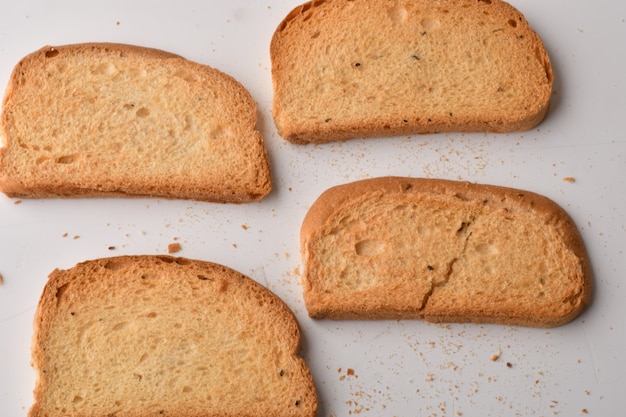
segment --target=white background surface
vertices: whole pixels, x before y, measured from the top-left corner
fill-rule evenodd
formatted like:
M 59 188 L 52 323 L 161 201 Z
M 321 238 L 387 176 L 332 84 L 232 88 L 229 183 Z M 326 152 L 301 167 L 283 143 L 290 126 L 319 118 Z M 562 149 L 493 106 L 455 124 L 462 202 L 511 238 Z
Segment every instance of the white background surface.
M 505 134 L 446 134 L 359 140 L 320 146 L 296 146 L 278 137 L 271 116 L 272 92 L 268 43 L 276 26 L 299 1 L 81 1 L 1 1 L 0 6 L 0 85 L 5 86 L 14 65 L 25 55 L 43 46 L 92 41 L 120 42 L 160 48 L 231 73 L 248 88 L 258 103 L 259 121 L 271 159 L 274 191 L 260 202 L 241 206 L 155 199 L 31 200 L 15 201 L 0 195 L 0 274 L 5 278 L 0 288 L 0 417 L 25 416 L 32 400 L 34 373 L 29 364 L 33 314 L 48 273 L 55 268 L 68 268 L 83 260 L 125 254 L 165 254 L 169 243 L 180 242 L 183 250 L 176 255 L 222 263 L 264 284 L 287 302 L 298 318 L 303 331 L 302 352 L 312 371 L 320 397 L 320 416 L 366 415 L 371 416 L 623 416 L 626 411 L 626 256 L 625 176 L 626 172 L 626 1 L 511 0 L 545 41 L 555 72 L 554 96 L 549 116 L 538 128 L 528 132 Z M 549 330 L 490 325 L 435 325 L 420 321 L 338 322 L 309 320 L 303 304 L 300 285 L 299 226 L 308 208 L 321 191 L 337 183 L 383 175 L 449 178 L 516 187 L 542 193 L 564 206 L 578 224 L 590 254 L 594 275 L 595 293 L 592 306 L 571 324 Z

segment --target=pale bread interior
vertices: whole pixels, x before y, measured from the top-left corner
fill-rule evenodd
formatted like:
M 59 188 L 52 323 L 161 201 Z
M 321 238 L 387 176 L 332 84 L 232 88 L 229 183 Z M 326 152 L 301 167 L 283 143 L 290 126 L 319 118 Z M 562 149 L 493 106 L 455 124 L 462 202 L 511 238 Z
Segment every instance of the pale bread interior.
M 304 219 L 301 236 L 304 270 L 304 296 L 309 313 L 314 317 L 347 318 L 423 318 L 433 321 L 462 321 L 507 323 L 542 327 L 562 324 L 576 317 L 588 303 L 591 289 L 588 263 L 582 240 L 570 217 L 551 200 L 530 192 L 450 181 L 394 178 L 380 178 L 337 186 L 321 195 Z
M 401 3 L 381 0 L 336 0 L 321 2 L 308 2 L 294 9 L 275 30 L 271 45 L 272 71 L 274 90 L 273 114 L 280 135 L 295 143 L 319 143 L 350 138 L 450 131 L 488 131 L 501 132 L 531 129 L 544 118 L 548 110 L 552 90 L 553 74 L 549 58 L 542 41 L 520 12 L 507 3 L 498 0 L 445 2 L 426 0 Z
M 33 343 L 33 363 L 38 375 L 34 404 L 29 416 L 106 415 L 143 416 L 148 415 L 215 416 L 238 415 L 315 416 L 317 399 L 312 379 L 305 362 L 297 355 L 300 339 L 299 327 L 293 314 L 278 297 L 251 279 L 221 265 L 179 258 L 143 256 L 126 256 L 84 262 L 67 270 L 56 270 L 51 275 L 37 310 Z
M 3 106 L 2 127 L 5 145 L 0 154 L 0 189 L 11 196 L 30 197 L 97 195 L 141 195 L 232 202 L 244 202 L 261 199 L 271 190 L 270 172 L 262 135 L 256 128 L 256 106 L 248 91 L 232 77 L 217 70 L 162 51 L 126 45 L 110 44 L 80 44 L 44 48 L 24 58 L 16 67 L 9 83 Z

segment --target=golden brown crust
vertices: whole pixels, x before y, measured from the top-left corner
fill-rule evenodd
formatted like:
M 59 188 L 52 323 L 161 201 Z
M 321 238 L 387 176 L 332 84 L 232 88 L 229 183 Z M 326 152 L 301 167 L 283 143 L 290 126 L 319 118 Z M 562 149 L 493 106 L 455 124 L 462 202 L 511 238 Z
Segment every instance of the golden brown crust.
M 304 266 L 303 281 L 305 301 L 311 317 L 340 319 L 421 318 L 436 322 L 463 321 L 549 327 L 564 324 L 578 316 L 591 301 L 592 286 L 589 262 L 582 238 L 570 216 L 552 200 L 532 192 L 503 187 L 435 179 L 382 177 L 349 183 L 328 189 L 313 204 L 302 223 L 300 242 Z M 507 265 L 528 265 L 530 271 L 543 259 L 532 259 L 536 246 L 556 256 L 546 265 L 536 269 L 541 284 L 533 283 L 534 277 L 522 277 L 526 271 L 507 271 Z M 396 207 L 417 206 L 409 213 L 416 223 L 403 226 L 401 222 L 386 222 Z M 377 280 L 382 283 L 362 285 L 357 289 L 349 289 L 350 282 L 338 280 L 341 273 L 353 280 Z M 404 258 L 398 247 L 415 245 L 412 255 Z M 499 279 L 513 290 L 500 290 L 492 288 Z M 352 267 L 366 272 L 347 275 L 351 261 L 357 263 Z M 419 228 L 429 229 L 432 235 L 421 237 Z M 493 282 L 480 277 L 495 273 L 490 268 L 496 269 Z M 434 252 L 429 252 L 428 245 L 444 245 Z M 490 249 L 503 251 L 502 255 L 491 257 Z M 378 230 L 388 224 L 394 224 L 395 230 Z M 434 217 L 446 215 L 452 225 Z M 435 234 L 444 235 L 449 231 L 452 237 L 447 240 Z M 417 259 L 423 255 L 427 258 L 422 266 Z M 507 230 L 520 234 L 508 238 Z M 529 256 L 519 252 L 524 245 Z M 501 291 L 501 297 L 489 298 Z M 420 247 L 420 238 L 427 247 Z M 368 274 L 380 274 L 372 279 Z
M 32 363 L 37 372 L 34 404 L 28 416 L 86 415 L 90 406 L 99 415 L 122 413 L 129 416 L 177 415 L 184 416 L 274 415 L 315 417 L 318 398 L 306 363 L 297 355 L 300 341 L 300 330 L 294 314 L 278 297 L 251 279 L 227 267 L 213 263 L 168 256 L 121 256 L 83 262 L 67 270 L 55 270 L 50 274 L 35 315 L 32 351 Z M 100 366 L 99 356 L 111 359 L 110 369 Z M 159 387 L 169 385 L 166 396 Z
M 358 137 L 386 136 L 449 131 L 483 131 L 504 132 L 530 129 L 540 123 L 548 112 L 553 79 L 553 73 L 548 55 L 539 36 L 531 29 L 523 15 L 509 4 L 499 0 L 481 2 L 460 0 L 446 3 L 424 0 L 401 6 L 396 2 L 383 0 L 369 1 L 327 0 L 307 2 L 293 9 L 276 28 L 270 47 L 274 93 L 273 115 L 280 135 L 293 143 L 321 143 Z
M 23 58 L 14 68 L 3 101 L 0 131 L 4 147 L 0 148 L 0 190 L 12 197 L 32 198 L 51 197 L 121 197 L 148 196 L 239 203 L 259 200 L 271 191 L 270 169 L 262 135 L 256 128 L 256 104 L 246 89 L 234 78 L 216 69 L 190 61 L 169 52 L 139 46 L 108 43 L 89 43 L 59 46 L 47 46 Z M 38 123 L 22 123 L 27 118 Z

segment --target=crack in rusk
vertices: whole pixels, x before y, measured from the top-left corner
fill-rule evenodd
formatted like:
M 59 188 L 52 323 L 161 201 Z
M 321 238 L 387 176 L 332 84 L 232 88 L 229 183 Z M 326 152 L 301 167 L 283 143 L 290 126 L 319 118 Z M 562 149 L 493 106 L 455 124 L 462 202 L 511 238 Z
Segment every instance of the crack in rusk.
M 430 298 L 437 288 L 441 288 L 448 284 L 453 272 L 455 263 L 464 258 L 468 245 L 468 241 L 472 234 L 471 229 L 477 218 L 473 217 L 468 221 L 464 221 L 457 231 L 457 235 L 462 234 L 464 235 L 463 246 L 461 249 L 459 256 L 453 257 L 447 264 L 447 268 L 442 280 L 433 280 L 431 283 L 431 288 L 423 297 L 419 310 L 423 310 L 426 306 Z

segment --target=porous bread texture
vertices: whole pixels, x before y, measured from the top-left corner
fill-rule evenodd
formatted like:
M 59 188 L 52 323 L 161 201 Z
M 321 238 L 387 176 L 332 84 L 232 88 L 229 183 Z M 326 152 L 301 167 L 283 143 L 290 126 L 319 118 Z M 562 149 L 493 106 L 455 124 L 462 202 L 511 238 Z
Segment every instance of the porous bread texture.
M 14 68 L 5 94 L 0 125 L 0 134 L 3 146 L 0 150 L 0 190 L 12 197 L 151 196 L 237 203 L 259 200 L 269 193 L 272 185 L 263 137 L 256 127 L 256 105 L 248 91 L 234 78 L 218 70 L 160 50 L 129 45 L 104 43 L 90 43 L 43 48 L 23 58 Z
M 521 13 L 509 4 L 499 0 L 455 0 L 451 1 L 423 0 L 400 2 L 393 0 L 327 0 L 308 2 L 292 10 L 277 27 L 270 45 L 274 93 L 273 114 L 279 135 L 294 143 L 320 143 L 351 138 L 451 131 L 486 131 L 501 132 L 527 130 L 540 123 L 548 112 L 554 74 L 543 42 Z
M 32 363 L 37 372 L 34 403 L 28 417 L 81 417 L 123 415 L 128 417 L 169 416 L 183 417 L 270 416 L 316 416 L 317 398 L 312 378 L 305 363 L 297 354 L 300 332 L 295 316 L 277 296 L 251 279 L 227 267 L 207 262 L 164 256 L 123 256 L 83 262 L 70 269 L 52 271 L 43 293 L 35 316 L 32 352 Z
M 435 322 L 471 322 L 543 327 L 559 326 L 573 320 L 590 303 L 592 287 L 589 263 L 582 239 L 571 217 L 553 201 L 531 192 L 494 186 L 444 180 L 392 177 L 381 177 L 337 186 L 325 191 L 314 203 L 304 219 L 301 230 L 304 299 L 310 315 L 315 318 L 352 319 L 379 319 L 422 318 Z

